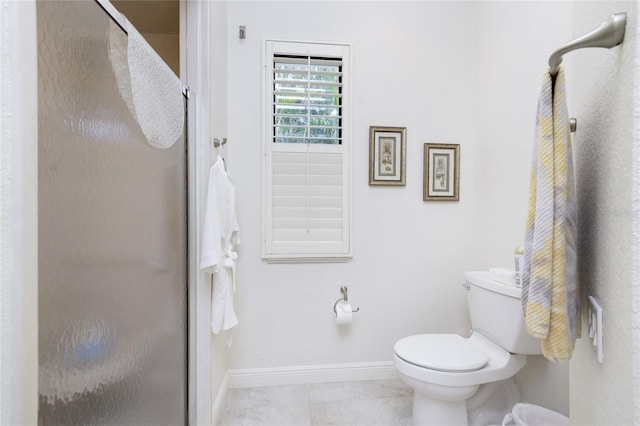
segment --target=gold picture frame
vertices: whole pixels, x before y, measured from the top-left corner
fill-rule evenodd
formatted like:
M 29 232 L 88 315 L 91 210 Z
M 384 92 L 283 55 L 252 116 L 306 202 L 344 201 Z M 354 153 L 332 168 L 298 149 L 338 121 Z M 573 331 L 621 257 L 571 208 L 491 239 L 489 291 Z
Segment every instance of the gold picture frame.
M 460 151 L 460 144 L 436 144 L 424 143 L 424 150 L 423 201 L 459 201 Z
M 369 135 L 370 142 L 369 153 L 369 185 L 394 186 L 406 186 L 406 127 L 394 127 L 370 126 Z

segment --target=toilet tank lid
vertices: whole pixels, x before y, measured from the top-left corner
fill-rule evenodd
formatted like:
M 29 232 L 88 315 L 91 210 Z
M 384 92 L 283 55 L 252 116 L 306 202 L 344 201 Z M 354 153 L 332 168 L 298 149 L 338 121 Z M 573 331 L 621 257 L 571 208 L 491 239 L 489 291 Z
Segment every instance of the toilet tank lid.
M 465 272 L 465 280 L 469 283 L 488 290 L 510 296 L 516 298 L 521 298 L 521 288 L 491 279 L 489 271 L 471 271 L 469 272 Z

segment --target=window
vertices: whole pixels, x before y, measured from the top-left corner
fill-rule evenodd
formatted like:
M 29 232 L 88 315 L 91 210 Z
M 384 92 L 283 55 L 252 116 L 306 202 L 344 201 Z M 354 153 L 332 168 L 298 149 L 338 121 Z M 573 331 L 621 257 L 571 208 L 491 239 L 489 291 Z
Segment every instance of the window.
M 267 41 L 265 47 L 265 85 L 264 192 L 263 256 L 269 260 L 292 261 L 337 260 L 351 258 L 351 153 L 349 45 Z
M 273 143 L 280 143 L 341 144 L 342 101 L 342 59 L 307 56 L 274 54 L 273 59 L 273 132 Z

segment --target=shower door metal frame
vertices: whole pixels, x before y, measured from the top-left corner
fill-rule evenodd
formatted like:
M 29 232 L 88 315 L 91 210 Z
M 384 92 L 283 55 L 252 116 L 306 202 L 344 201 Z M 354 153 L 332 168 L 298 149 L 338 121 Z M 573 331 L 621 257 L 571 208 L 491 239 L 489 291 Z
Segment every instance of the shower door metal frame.
M 196 293 L 197 273 L 197 266 L 194 258 L 191 254 L 196 252 L 197 237 L 196 200 L 194 189 L 196 185 L 195 177 L 196 173 L 195 149 L 191 147 L 190 141 L 195 140 L 196 122 L 195 102 L 193 98 L 194 94 L 186 84 L 183 91 L 185 102 L 185 136 L 187 187 L 186 211 L 187 215 L 187 334 L 186 362 L 187 400 L 185 418 L 185 423 L 189 425 L 204 424 L 209 424 L 211 419 L 210 399 L 203 401 L 202 392 L 198 392 L 197 382 L 203 382 L 204 388 L 210 388 L 210 381 L 208 373 L 203 378 L 196 374 L 196 366 L 199 359 L 207 359 L 210 355 L 204 344 L 197 339 L 198 322 L 196 317 L 198 297 Z M 187 10 L 185 0 L 180 0 L 180 52 L 181 74 L 186 70 L 182 70 L 186 55 L 186 44 L 184 40 L 186 36 L 185 25 Z M 115 23 L 127 34 L 120 12 L 107 0 L 94 0 Z

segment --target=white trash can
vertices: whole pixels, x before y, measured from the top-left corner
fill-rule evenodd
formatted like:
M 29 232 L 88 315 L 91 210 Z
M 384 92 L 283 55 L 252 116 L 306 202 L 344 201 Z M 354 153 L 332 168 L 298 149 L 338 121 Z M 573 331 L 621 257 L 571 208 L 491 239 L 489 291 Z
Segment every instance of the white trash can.
M 559 413 L 533 404 L 518 403 L 514 405 L 511 413 L 507 414 L 504 419 L 502 425 L 507 426 L 569 426 L 569 418 Z

